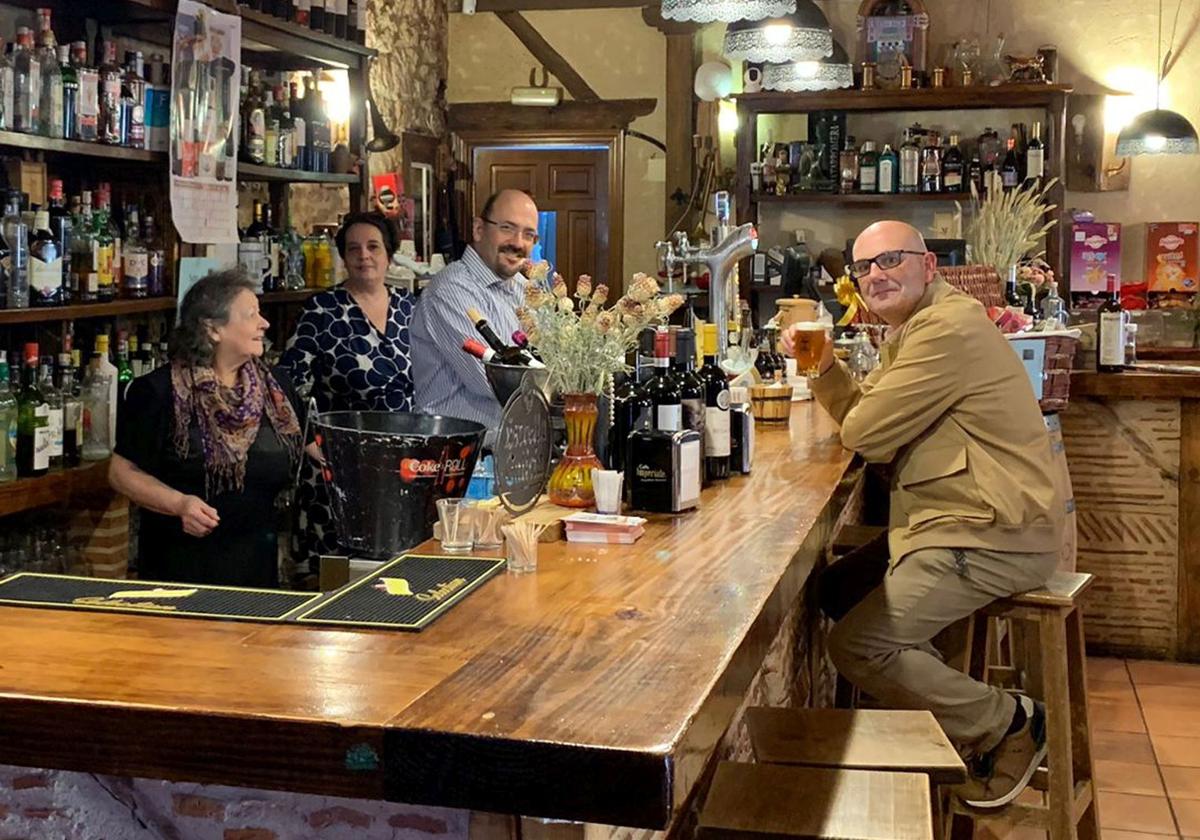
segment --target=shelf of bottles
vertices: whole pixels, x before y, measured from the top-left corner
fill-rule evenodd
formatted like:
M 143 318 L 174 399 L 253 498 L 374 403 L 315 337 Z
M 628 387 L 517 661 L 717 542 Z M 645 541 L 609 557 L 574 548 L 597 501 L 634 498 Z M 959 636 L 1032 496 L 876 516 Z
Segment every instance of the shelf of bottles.
M 5 482 L 0 481 L 0 517 L 3 517 L 60 503 L 74 496 L 103 491 L 108 487 L 107 476 L 109 459 L 85 463 L 77 467 L 63 469 L 35 478 L 20 478 Z M 15 527 L 8 532 L 14 534 L 22 530 Z
M 928 88 L 901 90 L 896 89 L 846 90 L 794 93 L 764 92 L 739 94 L 735 96 L 739 107 L 754 113 L 801 113 L 820 110 L 853 111 L 902 111 L 1052 107 L 1073 90 L 1072 86 L 1061 84 L 1006 84 L 997 86 L 979 86 Z
M 119 300 L 106 303 L 78 304 L 55 307 L 46 307 L 0 310 L 0 325 L 70 321 L 94 318 L 111 318 L 146 313 L 165 312 L 175 310 L 175 297 L 160 297 L 141 299 Z

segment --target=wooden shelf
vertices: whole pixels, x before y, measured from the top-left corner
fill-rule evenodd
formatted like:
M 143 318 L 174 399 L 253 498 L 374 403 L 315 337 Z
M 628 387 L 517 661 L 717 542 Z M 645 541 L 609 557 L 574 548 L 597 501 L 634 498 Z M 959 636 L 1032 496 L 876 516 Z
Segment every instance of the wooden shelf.
M 751 202 L 763 204 L 777 203 L 784 204 L 818 204 L 848 206 L 878 206 L 905 203 L 947 203 L 957 201 L 969 201 L 970 193 L 907 193 L 885 194 L 849 194 L 814 192 L 805 192 L 785 195 L 757 194 L 751 196 Z
M 0 146 L 11 148 L 45 152 L 49 154 L 100 158 L 123 163 L 166 163 L 167 153 L 142 150 L 97 143 L 52 138 L 9 131 L 0 131 Z
M 260 302 L 266 304 L 281 304 L 305 301 L 316 293 L 327 290 L 318 288 L 306 288 L 304 289 L 262 293 L 259 297 Z
M 238 179 L 244 181 L 298 183 L 355 184 L 359 182 L 359 175 L 351 173 L 320 173 L 239 162 L 237 173 Z
M 1191 363 L 1200 362 L 1200 348 L 1191 347 L 1187 348 L 1179 347 L 1138 347 L 1136 352 L 1139 361 L 1185 361 Z
M 740 110 L 744 108 L 754 113 L 795 113 L 819 110 L 857 111 L 904 111 L 1021 108 L 1045 108 L 1072 91 L 1072 86 L 1059 84 L 1014 85 L 987 87 L 956 87 L 903 90 L 852 90 L 791 93 L 767 92 L 742 94 L 735 97 Z
M 176 302 L 175 297 L 157 297 L 137 300 L 120 300 L 104 303 L 93 303 L 56 307 L 0 310 L 0 325 L 78 320 L 90 318 L 101 318 L 175 310 Z
M 0 517 L 68 501 L 71 497 L 105 490 L 109 487 L 107 477 L 109 459 L 96 462 L 86 462 L 80 467 L 52 472 L 42 477 L 21 479 L 0 485 Z

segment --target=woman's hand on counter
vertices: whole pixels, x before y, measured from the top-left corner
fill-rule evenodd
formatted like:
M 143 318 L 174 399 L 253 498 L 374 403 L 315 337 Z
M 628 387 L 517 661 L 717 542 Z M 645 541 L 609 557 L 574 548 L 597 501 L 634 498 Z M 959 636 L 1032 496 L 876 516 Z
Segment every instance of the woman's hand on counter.
M 182 495 L 177 510 L 177 514 L 181 520 L 185 533 L 195 537 L 205 537 L 219 524 L 219 516 L 216 510 L 195 495 Z

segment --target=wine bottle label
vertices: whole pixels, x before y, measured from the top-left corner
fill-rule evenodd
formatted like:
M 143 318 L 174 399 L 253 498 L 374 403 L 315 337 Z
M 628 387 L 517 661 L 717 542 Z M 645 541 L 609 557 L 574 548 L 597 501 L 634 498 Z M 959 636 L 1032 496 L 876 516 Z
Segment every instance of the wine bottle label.
M 63 456 L 64 416 L 62 409 L 50 409 L 47 427 L 49 442 L 49 457 L 53 458 Z
M 36 257 L 31 260 L 30 283 L 35 299 L 52 299 L 62 284 L 62 258 L 49 261 L 44 261 Z
M 859 176 L 861 188 L 864 192 L 869 191 L 875 191 L 877 182 L 877 171 L 875 166 L 861 166 Z
M 655 415 L 656 421 L 656 429 L 663 431 L 678 431 L 682 429 L 682 406 L 678 404 L 674 405 L 661 405 L 657 406 Z
M 1042 149 L 1031 148 L 1027 150 L 1027 164 L 1026 169 L 1028 178 L 1039 178 L 1043 176 L 1044 172 L 1044 153 Z
M 682 412 L 683 428 L 696 431 L 702 435 L 704 430 L 705 412 L 704 400 L 700 398 L 690 398 L 682 400 Z
M 145 252 L 126 252 L 124 259 L 124 269 L 127 286 L 145 287 L 149 272 L 149 254 Z
M 709 457 L 726 457 L 730 455 L 730 412 L 728 408 L 728 401 L 727 392 L 721 392 L 726 396 L 725 407 L 706 407 L 704 433 L 705 437 L 704 446 L 705 455 Z
M 1098 334 L 1099 364 L 1105 366 L 1123 366 L 1125 363 L 1124 312 L 1101 312 L 1099 317 Z
M 348 0 L 334 0 L 334 6 L 335 14 L 343 17 L 348 14 Z
M 878 191 L 882 193 L 891 193 L 893 189 L 893 185 L 895 178 L 894 166 L 891 160 L 887 159 L 880 162 L 877 176 L 878 186 Z
M 961 171 L 947 170 L 944 174 L 944 186 L 948 189 L 961 187 L 963 181 Z

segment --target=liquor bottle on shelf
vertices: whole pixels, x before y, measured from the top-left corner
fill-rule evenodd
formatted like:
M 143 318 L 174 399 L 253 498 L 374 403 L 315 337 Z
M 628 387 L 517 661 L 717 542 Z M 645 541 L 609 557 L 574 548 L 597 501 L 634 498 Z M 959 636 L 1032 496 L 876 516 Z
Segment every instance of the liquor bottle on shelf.
M 97 190 L 99 204 L 93 214 L 93 249 L 96 256 L 94 260 L 97 274 L 97 300 L 108 302 L 115 299 L 117 288 L 115 273 L 116 242 L 110 231 L 109 224 L 109 207 L 103 191 Z
M 972 185 L 976 193 L 981 197 L 985 196 L 986 188 L 984 177 L 984 170 L 978 154 L 974 154 L 967 168 L 967 182 L 966 191 L 970 191 Z
M 124 216 L 125 226 L 125 235 L 123 245 L 123 285 L 122 290 L 125 297 L 133 299 L 145 298 L 149 296 L 149 252 L 141 237 L 137 205 L 127 205 Z
M 1020 170 L 1018 157 L 1015 150 L 1016 138 L 1011 136 L 1006 143 L 1007 148 L 1000 169 L 1002 187 L 1006 191 L 1014 189 L 1020 184 Z
M 359 38 L 358 26 L 359 24 L 359 7 L 367 2 L 367 0 L 348 0 L 347 5 L 347 17 L 346 38 L 348 41 L 357 43 Z
M 143 232 L 142 239 L 147 252 L 148 269 L 147 278 L 147 294 L 151 297 L 159 297 L 166 294 L 166 253 L 152 215 L 146 212 L 143 222 Z
M 982 168 L 984 172 L 998 169 L 1001 165 L 1004 148 L 997 133 L 988 126 L 978 139 L 978 154 Z
M 305 287 L 304 257 L 303 252 L 303 240 L 292 224 L 289 218 L 279 237 L 279 255 L 282 280 L 282 287 L 287 290 L 299 290 Z
M 39 20 L 39 30 L 36 54 L 39 64 L 40 83 L 39 100 L 38 133 L 51 138 L 64 138 L 63 85 L 62 72 L 58 54 L 57 44 L 51 24 L 51 10 L 47 8 L 39 8 L 37 12 Z
M 911 129 L 906 129 L 904 133 L 904 140 L 898 153 L 899 161 L 899 193 L 916 193 L 919 189 L 921 169 L 920 162 L 920 149 L 916 142 L 914 134 Z
M 115 41 L 104 41 L 104 61 L 99 70 L 99 141 L 112 145 L 122 144 L 121 123 L 121 93 L 123 72 L 117 62 Z
M 131 368 L 131 381 L 142 374 L 140 358 L 140 341 L 138 332 L 130 332 L 127 337 L 127 354 L 130 370 Z
M 773 359 L 767 349 L 765 333 L 758 335 L 756 346 L 755 367 L 762 384 L 774 384 L 776 377 Z
M 118 406 L 124 400 L 127 389 L 134 376 L 130 362 L 129 341 L 124 330 L 119 330 L 118 334 L 117 347 L 117 390 Z
M 311 4 L 309 16 L 309 28 L 322 33 L 325 29 L 326 9 L 327 0 L 311 0 Z
M 62 180 L 56 178 L 49 181 L 48 211 L 49 215 L 50 230 L 58 243 L 62 254 L 63 264 L 64 289 L 68 291 L 66 303 L 72 298 L 71 289 L 71 258 L 73 243 L 71 214 L 65 206 L 63 184 Z
M 85 460 L 100 460 L 109 456 L 112 451 L 115 441 L 117 378 L 117 369 L 108 358 L 109 346 L 108 334 L 98 334 L 95 339 L 95 349 L 84 378 L 82 390 L 84 405 L 84 441 L 82 455 Z
M 24 350 L 24 374 L 21 388 L 17 395 L 18 409 L 18 426 L 17 459 L 18 475 L 24 478 L 45 475 L 49 468 L 50 438 L 49 417 L 50 409 L 38 386 L 38 344 L 26 343 Z
M 305 27 L 310 26 L 311 6 L 312 0 L 296 0 L 293 21 L 298 25 Z
M 878 192 L 882 194 L 893 194 L 898 191 L 899 181 L 899 160 L 897 155 L 890 145 L 885 143 L 878 159 L 877 182 Z
M 1022 183 L 1026 177 L 1025 172 L 1025 161 L 1027 149 L 1027 135 L 1025 123 L 1012 123 L 1010 136 L 1014 141 L 1014 148 L 1018 163 L 1019 178 L 1018 183 Z
M 343 40 L 347 38 L 348 18 L 348 0 L 333 0 L 334 4 L 334 29 L 332 34 L 337 38 Z
M 62 434 L 63 466 L 69 468 L 78 466 L 81 461 L 82 431 L 82 405 L 77 387 L 71 353 L 59 353 L 58 387 L 63 399 L 63 429 Z
M 303 170 L 308 168 L 307 161 L 308 151 L 307 128 L 307 121 L 304 110 L 304 101 L 298 95 L 298 85 L 293 81 L 289 86 L 289 112 L 292 121 L 295 152 L 294 157 L 294 168 Z
M 871 194 L 879 192 L 879 154 L 875 149 L 875 143 L 871 141 L 864 141 L 859 158 L 859 192 Z
M 334 35 L 336 30 L 337 0 L 326 0 L 325 5 L 325 9 L 323 30 L 326 35 Z
M 276 166 L 287 169 L 293 168 L 295 160 L 295 129 L 284 85 L 277 85 L 274 89 L 271 116 L 272 121 L 277 123 L 277 137 Z
M 33 35 L 27 27 L 20 27 L 17 31 L 17 45 L 13 55 L 14 73 L 14 111 L 13 130 L 28 133 L 37 133 L 39 125 L 41 85 L 40 81 L 40 62 L 33 50 Z
M 48 354 L 40 358 L 39 373 L 39 389 L 49 408 L 48 420 L 49 438 L 49 470 L 60 470 L 63 465 L 63 454 L 64 402 L 62 393 L 56 386 L 54 380 L 54 359 Z
M 676 343 L 674 362 L 674 378 L 680 389 L 682 412 L 682 428 L 693 430 L 700 434 L 703 441 L 705 414 L 705 382 L 696 374 L 696 345 L 694 332 L 687 328 L 679 328 L 675 335 Z
M 144 63 L 143 54 L 139 51 L 128 51 L 125 55 L 125 70 L 122 75 L 120 101 L 121 105 L 120 120 L 122 144 L 131 148 L 142 149 L 146 148 L 146 121 L 145 116 L 146 84 L 144 78 Z
M 292 0 L 274 0 L 274 8 L 273 12 L 275 16 L 284 20 L 292 20 L 294 13 L 294 5 Z
M 261 93 L 261 78 L 258 70 L 250 70 L 246 99 L 242 109 L 245 121 L 241 151 L 245 161 L 256 164 L 264 164 L 266 160 L 266 115 Z
M 74 276 L 71 284 L 77 301 L 87 303 L 99 300 L 99 251 L 95 236 L 91 191 L 84 190 L 81 196 L 79 213 L 72 223 L 71 270 Z
M 64 286 L 63 263 L 64 257 L 60 242 L 50 229 L 50 211 L 40 210 L 35 215 L 35 221 L 30 238 L 29 269 L 31 302 L 33 306 L 56 306 L 63 305 L 67 290 Z
M 1045 148 L 1041 138 L 1041 122 L 1034 122 L 1032 126 L 1032 135 L 1026 147 L 1025 162 L 1025 178 L 1028 183 L 1040 186 L 1044 177 Z
M 305 114 L 307 121 L 307 140 L 309 152 L 307 171 L 329 172 L 330 140 L 330 126 L 314 76 L 310 73 L 305 79 Z
M 272 167 L 280 166 L 279 158 L 280 138 L 280 120 L 275 101 L 273 90 L 263 86 L 262 91 L 262 100 L 264 119 L 264 156 L 263 164 Z
M 14 309 L 28 308 L 30 304 L 30 288 L 28 238 L 28 228 L 21 218 L 20 206 L 22 194 L 19 190 L 9 190 L 6 196 L 6 208 L 2 223 L 4 240 L 7 251 L 7 308 Z
M 69 45 L 58 45 L 57 50 L 62 93 L 62 111 L 63 117 L 62 136 L 67 139 L 76 139 L 78 134 L 78 105 L 79 83 L 77 72 L 69 57 Z
M 848 134 L 845 139 L 845 145 L 839 156 L 840 192 L 844 194 L 851 194 L 857 191 L 859 176 L 859 154 L 855 144 L 855 137 Z
M 929 135 L 920 153 L 921 159 L 920 193 L 939 193 L 943 191 L 942 174 L 942 152 L 937 134 Z
M 17 466 L 16 457 L 18 434 L 18 406 L 16 397 L 10 383 L 10 372 L 6 352 L 0 349 L 0 484 L 17 479 Z
M 100 96 L 99 87 L 100 79 L 98 70 L 88 65 L 86 44 L 82 41 L 71 42 L 71 62 L 78 80 L 78 97 L 75 139 L 92 142 L 99 140 L 100 124 Z
M 1125 320 L 1126 316 L 1122 308 L 1119 286 L 1115 275 L 1110 273 L 1107 277 L 1107 296 L 1097 311 L 1097 371 L 1112 373 L 1123 371 L 1126 362 Z
M 960 135 L 956 132 L 951 132 L 949 136 L 949 144 L 943 152 L 941 165 L 942 173 L 942 187 L 945 192 L 952 193 L 961 193 L 964 189 L 964 181 L 965 169 L 963 156 L 960 146 Z
M 654 406 L 654 428 L 659 431 L 677 432 L 682 429 L 682 397 L 680 389 L 670 376 L 670 364 L 669 333 L 664 329 L 659 329 L 655 335 L 654 356 L 654 375 L 643 387 L 642 392 L 651 399 Z
M 368 0 L 357 0 L 355 18 L 356 22 L 353 34 L 353 40 L 360 45 L 365 45 L 368 25 Z
M 1020 309 L 1024 311 L 1030 308 L 1027 294 L 1023 293 L 1018 282 L 1016 271 L 1010 271 L 1005 279 L 1004 296 L 1006 305 L 1012 307 Z

